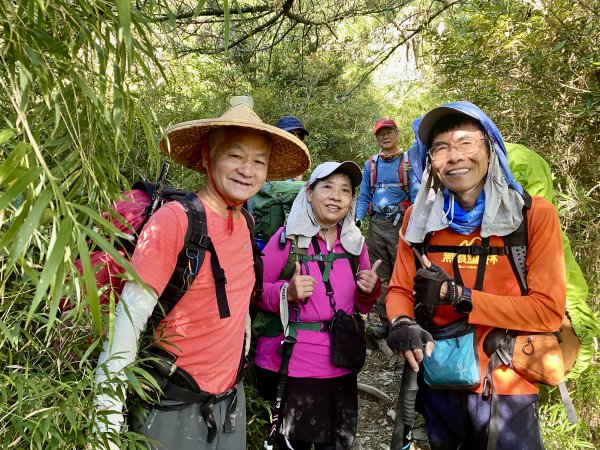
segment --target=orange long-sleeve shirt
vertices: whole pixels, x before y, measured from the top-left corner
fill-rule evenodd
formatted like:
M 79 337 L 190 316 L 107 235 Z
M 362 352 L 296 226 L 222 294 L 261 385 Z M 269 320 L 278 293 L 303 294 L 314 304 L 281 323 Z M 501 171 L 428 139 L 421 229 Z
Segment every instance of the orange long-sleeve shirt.
M 528 295 L 523 297 L 507 256 L 488 256 L 482 291 L 472 290 L 473 309 L 468 318 L 469 323 L 475 324 L 480 362 L 480 374 L 483 379 L 489 359 L 483 351 L 483 339 L 494 328 L 542 332 L 552 332 L 558 330 L 565 312 L 566 288 L 562 241 L 557 213 L 552 204 L 542 197 L 534 197 L 527 217 L 528 239 L 528 251 L 526 260 Z M 416 272 L 415 257 L 409 246 L 400 240 L 396 262 L 386 297 L 386 306 L 388 317 L 393 318 L 399 315 L 414 317 L 413 280 Z M 537 385 L 524 380 L 512 370 L 503 366 L 493 371 L 493 382 L 499 395 L 516 395 L 537 393 Z M 432 233 L 429 243 L 433 245 L 462 246 L 482 243 L 479 228 L 466 237 L 448 229 Z M 465 286 L 473 289 L 475 281 L 479 256 L 460 255 L 458 260 L 460 272 Z M 461 315 L 456 314 L 451 306 L 439 306 L 434 319 L 435 325 L 442 325 L 457 320 Z M 455 253 L 429 253 L 429 260 L 441 266 L 448 274 L 453 275 L 452 262 Z M 491 236 L 490 246 L 503 246 L 504 242 L 501 236 Z M 404 233 L 413 208 L 407 211 L 402 228 Z M 482 392 L 481 384 L 475 391 Z

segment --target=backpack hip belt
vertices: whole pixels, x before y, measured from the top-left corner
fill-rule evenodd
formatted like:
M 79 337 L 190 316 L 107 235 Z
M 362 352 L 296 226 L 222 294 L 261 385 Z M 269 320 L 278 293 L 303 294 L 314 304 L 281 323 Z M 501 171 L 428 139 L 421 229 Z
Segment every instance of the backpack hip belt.
M 198 389 L 197 391 L 184 387 L 178 385 L 173 382 L 169 382 L 163 390 L 163 398 L 174 400 L 184 403 L 180 406 L 165 406 L 158 403 L 155 407 L 161 410 L 167 410 L 182 409 L 188 405 L 196 403 L 200 404 L 200 409 L 201 415 L 205 422 L 208 430 L 207 441 L 212 442 L 216 436 L 218 427 L 213 412 L 213 406 L 217 403 L 224 401 L 230 402 L 227 407 L 227 412 L 223 428 L 225 433 L 232 433 L 235 429 L 235 423 L 236 417 L 235 412 L 237 404 L 237 380 L 236 385 L 223 393 L 219 394 L 211 394 Z

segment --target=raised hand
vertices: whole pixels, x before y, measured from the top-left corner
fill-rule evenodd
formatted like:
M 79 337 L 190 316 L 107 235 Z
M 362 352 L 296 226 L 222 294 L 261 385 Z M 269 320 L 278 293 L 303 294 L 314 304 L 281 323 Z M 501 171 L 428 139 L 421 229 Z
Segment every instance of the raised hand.
M 376 260 L 371 269 L 359 271 L 357 277 L 356 284 L 358 289 L 359 289 L 366 294 L 370 294 L 373 290 L 377 284 L 378 279 L 377 270 L 383 261 L 380 260 Z
M 426 256 L 422 256 L 423 267 L 418 269 L 414 278 L 414 289 L 415 303 L 419 303 L 425 305 L 451 304 L 458 298 L 458 289 L 453 278 L 448 275 L 441 267 L 429 261 Z
M 302 301 L 312 295 L 314 291 L 314 286 L 316 281 L 315 278 L 309 275 L 301 275 L 301 266 L 299 262 L 295 262 L 295 271 L 289 283 L 289 286 L 287 292 L 288 302 L 297 302 Z

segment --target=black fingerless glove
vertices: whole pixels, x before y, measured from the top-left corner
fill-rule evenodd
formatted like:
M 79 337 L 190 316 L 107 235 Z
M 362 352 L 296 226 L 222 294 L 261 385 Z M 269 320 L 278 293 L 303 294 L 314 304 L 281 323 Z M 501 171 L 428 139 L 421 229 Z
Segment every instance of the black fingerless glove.
M 453 304 L 458 298 L 458 290 L 455 281 L 439 266 L 432 263 L 429 269 L 422 268 L 418 269 L 414 278 L 415 303 L 423 305 L 432 305 L 436 306 L 440 304 Z M 444 282 L 448 282 L 448 292 L 445 300 L 440 299 L 440 293 L 441 287 Z
M 399 321 L 392 329 L 387 339 L 388 346 L 395 352 L 402 352 L 417 349 L 423 349 L 428 341 L 434 342 L 431 334 L 422 328 L 414 321 Z

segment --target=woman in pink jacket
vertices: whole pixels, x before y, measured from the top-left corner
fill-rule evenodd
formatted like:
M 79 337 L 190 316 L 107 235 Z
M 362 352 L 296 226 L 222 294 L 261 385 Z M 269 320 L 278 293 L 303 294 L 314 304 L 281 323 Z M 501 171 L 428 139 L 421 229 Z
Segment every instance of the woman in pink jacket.
M 355 163 L 347 161 L 342 163 L 326 162 L 316 168 L 294 202 L 286 226 L 275 234 L 264 249 L 264 291 L 262 300 L 254 304 L 258 309 L 277 314 L 277 326 L 282 324 L 286 335 L 295 338 L 288 367 L 289 371 L 283 394 L 276 395 L 281 362 L 280 349 L 284 333 L 262 333 L 257 342 L 255 363 L 259 389 L 265 398 L 279 404 L 274 413 L 279 416 L 277 440 L 279 448 L 308 449 L 314 444 L 315 449 L 346 449 L 352 446 L 356 431 L 358 405 L 356 367 L 352 370 L 334 364 L 332 357 L 330 325 L 335 310 L 341 309 L 353 316 L 355 309 L 362 313 L 369 311 L 380 293 L 380 283 L 376 273 L 380 260 L 371 268 L 363 236 L 354 223 L 356 198 L 355 190 L 361 181 L 361 170 Z M 285 276 L 292 245 L 294 253 L 304 254 L 289 272 L 291 276 Z M 364 359 L 364 347 L 360 350 Z

